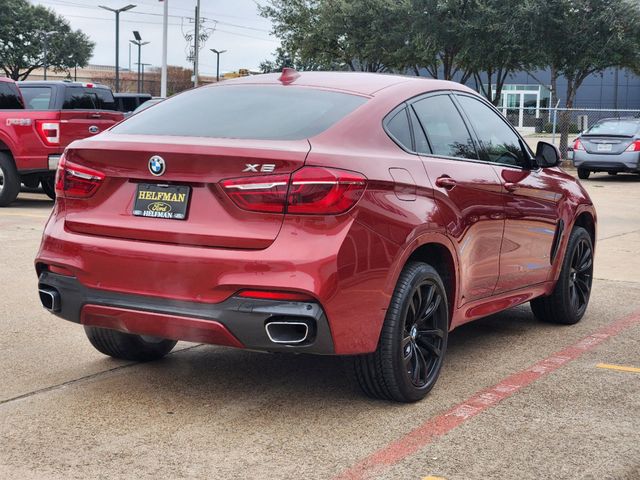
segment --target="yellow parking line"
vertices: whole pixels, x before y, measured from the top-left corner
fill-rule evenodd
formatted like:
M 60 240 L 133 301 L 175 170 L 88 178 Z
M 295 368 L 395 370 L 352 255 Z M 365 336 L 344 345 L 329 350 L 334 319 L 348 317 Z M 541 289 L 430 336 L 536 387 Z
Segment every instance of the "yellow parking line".
M 635 373 L 640 373 L 640 368 L 627 366 L 608 364 L 600 363 L 595 366 L 599 368 L 621 371 Z

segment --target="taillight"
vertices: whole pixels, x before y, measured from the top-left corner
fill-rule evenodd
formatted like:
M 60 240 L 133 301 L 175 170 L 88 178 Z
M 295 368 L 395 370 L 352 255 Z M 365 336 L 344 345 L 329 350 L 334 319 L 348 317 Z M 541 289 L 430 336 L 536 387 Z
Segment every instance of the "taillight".
M 366 185 L 366 178 L 359 174 L 351 172 L 318 167 L 307 167 L 299 170 L 292 175 L 291 185 L 288 196 L 287 212 L 298 214 L 337 214 L 345 212 L 355 205 L 362 195 Z
M 60 160 L 56 174 L 55 189 L 56 195 L 63 198 L 87 198 L 92 196 L 105 178 L 103 173 L 88 167 L 70 162 L 69 163 L 66 159 L 64 154 Z
M 60 123 L 47 121 L 45 122 L 41 121 L 37 121 L 36 124 L 38 132 L 44 142 L 48 145 L 60 145 Z
M 268 175 L 270 176 L 250 177 L 222 181 L 222 185 L 225 191 L 238 207 L 247 210 L 260 212 L 283 213 L 284 210 L 289 179 L 289 175 Z
M 627 152 L 631 152 L 640 151 L 640 141 L 638 140 L 637 140 L 633 142 L 624 150 Z
M 582 144 L 579 139 L 576 139 L 573 146 L 573 150 L 584 150 L 584 148 Z
M 354 206 L 361 197 L 366 187 L 366 177 L 354 172 L 320 167 L 304 167 L 290 175 L 269 175 L 226 180 L 221 182 L 223 189 L 239 208 L 251 211 L 273 213 L 310 214 L 315 215 L 338 214 L 345 212 Z

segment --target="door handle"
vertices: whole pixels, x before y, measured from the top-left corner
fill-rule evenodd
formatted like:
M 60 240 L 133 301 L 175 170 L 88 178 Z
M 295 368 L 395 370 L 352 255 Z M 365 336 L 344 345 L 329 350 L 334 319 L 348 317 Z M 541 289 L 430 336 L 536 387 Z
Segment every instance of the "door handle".
M 455 187 L 457 184 L 456 180 L 450 177 L 446 176 L 442 176 L 438 178 L 437 178 L 435 183 L 437 187 L 444 188 L 449 190 Z
M 504 188 L 509 192 L 513 192 L 516 191 L 519 187 L 519 185 L 517 183 L 507 182 L 504 184 Z
M 90 115 L 90 118 L 94 118 L 97 119 L 101 118 L 101 114 L 97 113 L 95 113 Z

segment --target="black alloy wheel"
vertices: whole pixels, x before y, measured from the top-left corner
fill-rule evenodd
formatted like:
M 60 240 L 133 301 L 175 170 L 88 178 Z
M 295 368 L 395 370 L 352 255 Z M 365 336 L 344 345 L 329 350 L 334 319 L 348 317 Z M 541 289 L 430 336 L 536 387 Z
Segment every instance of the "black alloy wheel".
M 411 261 L 404 268 L 398 280 L 386 314 L 376 351 L 372 353 L 352 357 L 352 371 L 358 384 L 367 395 L 376 398 L 404 402 L 414 402 L 422 399 L 435 385 L 443 365 L 448 339 L 449 318 L 447 293 L 439 273 L 431 266 L 423 262 Z

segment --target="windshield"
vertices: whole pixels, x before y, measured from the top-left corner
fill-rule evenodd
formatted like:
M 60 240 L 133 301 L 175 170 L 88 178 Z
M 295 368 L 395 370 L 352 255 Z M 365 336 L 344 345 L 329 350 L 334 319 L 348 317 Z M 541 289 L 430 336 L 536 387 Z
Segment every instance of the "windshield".
M 305 88 L 274 86 L 216 86 L 192 90 L 161 102 L 153 108 L 138 113 L 111 130 L 115 133 L 126 134 L 182 136 L 274 140 L 297 140 L 312 137 L 325 130 L 366 102 L 366 98 L 350 94 Z
M 584 135 L 604 135 L 627 136 L 634 136 L 638 131 L 640 124 L 640 122 L 636 120 L 631 120 L 618 119 L 614 120 L 606 120 L 593 125 Z

